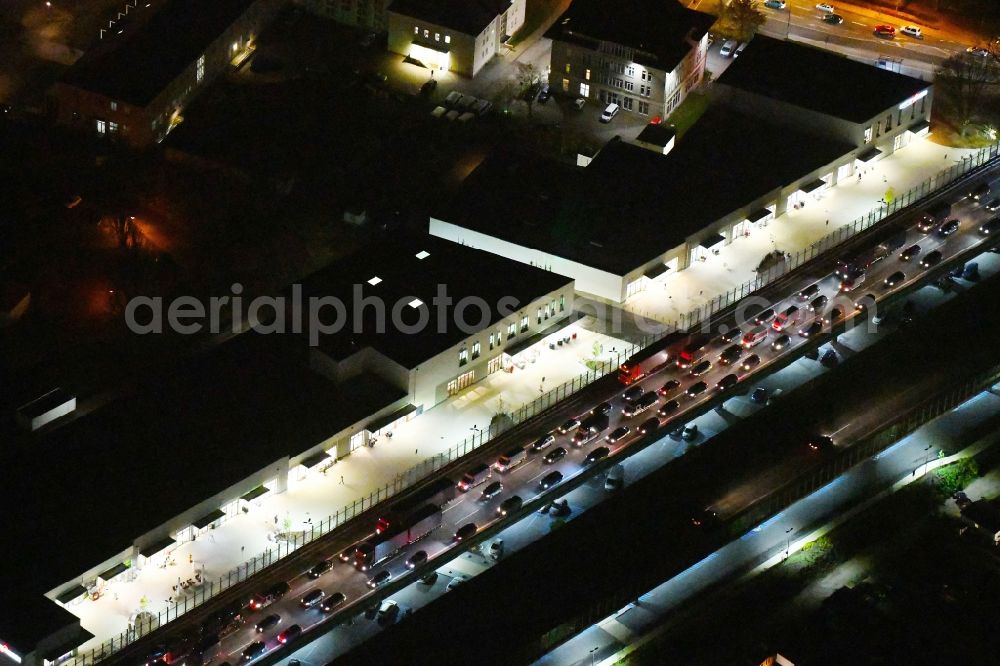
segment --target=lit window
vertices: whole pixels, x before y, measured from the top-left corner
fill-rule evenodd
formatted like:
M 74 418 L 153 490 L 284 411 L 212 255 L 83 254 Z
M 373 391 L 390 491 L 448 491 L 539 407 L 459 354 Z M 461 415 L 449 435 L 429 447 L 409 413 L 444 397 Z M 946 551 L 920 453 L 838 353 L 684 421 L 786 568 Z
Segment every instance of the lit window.
M 201 55 L 198 59 L 196 69 L 196 79 L 199 84 L 204 78 L 205 66 L 205 56 Z
M 423 260 L 424 259 L 429 256 L 430 256 L 429 252 L 425 251 L 420 251 L 415 255 L 417 259 Z
M 435 32 L 435 41 L 440 41 L 440 33 Z
M 585 79 L 589 81 L 591 77 L 591 71 L 589 68 L 585 70 Z
M 96 129 L 98 134 L 103 135 L 106 133 L 106 121 L 102 120 L 96 120 Z
M 117 123 L 113 122 L 109 122 L 108 125 L 108 129 L 111 134 L 116 134 L 118 131 L 119 127 Z
M 424 303 L 419 298 L 415 298 L 408 303 L 410 307 L 415 309 L 420 307 Z
M 508 327 L 507 333 L 508 339 L 512 338 L 516 336 L 516 323 L 510 323 Z
M 414 34 L 417 35 L 419 34 L 419 27 L 415 25 L 414 28 Z
M 590 88 L 589 84 L 581 83 L 580 86 L 580 95 L 585 98 L 589 98 L 589 92 Z
M 489 337 L 489 349 L 491 350 L 494 348 L 495 344 L 495 334 L 491 333 Z
M 864 136 L 864 143 L 870 143 L 872 139 L 873 130 L 871 127 L 867 127 L 865 131 Z
M 429 38 L 430 31 L 428 29 L 424 29 L 423 32 L 423 37 L 425 38 Z
M 537 311 L 537 323 L 540 324 L 542 323 L 543 315 L 543 313 L 542 308 L 538 308 Z
M 445 43 L 450 45 L 451 39 L 450 35 L 446 35 L 445 38 Z
M 118 105 L 116 101 L 111 101 L 110 103 L 110 107 L 111 111 L 115 111 L 118 109 Z
M 529 326 L 529 320 L 528 316 L 523 316 L 521 320 L 520 327 L 520 331 L 523 332 L 527 331 Z
M 568 92 L 570 83 L 569 79 L 563 78 L 562 81 L 562 88 L 564 92 Z
M 459 353 L 459 365 L 463 365 L 467 363 L 469 359 L 468 350 L 463 348 Z
M 564 311 L 565 309 L 565 296 L 561 294 L 559 301 L 560 305 L 559 307 L 560 311 Z
M 477 359 L 480 355 L 481 349 L 481 345 L 478 341 L 472 344 L 472 359 Z
M 376 276 L 374 276 L 366 282 L 374 287 L 383 281 L 380 277 Z
M 566 74 L 570 74 L 571 70 L 571 66 L 570 63 L 566 63 L 565 68 L 565 72 Z
M 232 53 L 236 53 L 239 47 L 239 46 L 238 42 L 233 42 L 231 46 Z

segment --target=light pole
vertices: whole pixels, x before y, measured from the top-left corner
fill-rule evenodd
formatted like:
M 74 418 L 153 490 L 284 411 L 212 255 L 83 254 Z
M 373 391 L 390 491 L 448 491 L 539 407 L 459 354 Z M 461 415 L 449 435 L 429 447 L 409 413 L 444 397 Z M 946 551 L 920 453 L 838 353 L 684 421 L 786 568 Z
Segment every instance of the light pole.
M 599 650 L 599 647 L 593 647 L 588 653 L 590 657 L 591 666 L 593 666 L 595 657 L 595 653 Z
M 926 467 L 929 462 L 930 455 L 930 451 L 935 448 L 933 444 L 929 444 L 923 449 L 924 455 L 924 459 L 921 467 L 923 471 L 920 472 L 922 476 L 926 471 Z
M 794 531 L 795 527 L 790 527 L 785 530 L 786 539 L 785 558 L 789 557 L 790 543 L 790 534 Z

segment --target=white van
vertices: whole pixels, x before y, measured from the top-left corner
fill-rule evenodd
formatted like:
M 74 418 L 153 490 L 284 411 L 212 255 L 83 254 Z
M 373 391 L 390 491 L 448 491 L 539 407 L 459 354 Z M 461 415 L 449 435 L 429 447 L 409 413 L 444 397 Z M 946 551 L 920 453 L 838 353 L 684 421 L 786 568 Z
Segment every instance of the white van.
M 600 119 L 601 123 L 607 123 L 611 121 L 617 114 L 620 108 L 617 103 L 610 103 L 602 113 Z

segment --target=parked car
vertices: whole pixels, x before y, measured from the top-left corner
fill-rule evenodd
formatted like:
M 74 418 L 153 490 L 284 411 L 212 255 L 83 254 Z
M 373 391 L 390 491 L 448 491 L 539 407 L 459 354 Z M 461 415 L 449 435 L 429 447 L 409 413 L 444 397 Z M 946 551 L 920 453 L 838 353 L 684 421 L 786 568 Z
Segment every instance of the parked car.
M 677 410 L 680 406 L 679 400 L 674 399 L 666 402 L 658 409 L 657 414 L 660 417 L 665 417 Z
M 543 459 L 546 464 L 552 464 L 556 462 L 566 456 L 567 450 L 563 447 L 557 447 L 545 455 Z
M 697 424 L 692 425 L 686 425 L 683 429 L 682 433 L 682 437 L 684 441 L 694 441 L 697 437 L 699 432 Z
M 576 429 L 580 424 L 580 420 L 576 418 L 571 418 L 566 421 L 562 424 L 557 429 L 560 434 L 567 434 L 572 431 Z
M 922 39 L 923 37 L 921 27 L 911 25 L 907 25 L 900 28 L 901 33 L 912 37 L 918 39 Z
M 751 393 L 750 400 L 757 404 L 766 404 L 769 394 L 768 389 L 762 387 L 758 387 Z
M 600 117 L 600 122 L 605 123 L 609 123 L 618 113 L 620 109 L 619 105 L 615 103 L 611 103 L 605 108 Z
M 497 509 L 497 514 L 501 516 L 505 516 L 521 509 L 523 503 L 521 497 L 514 495 L 502 501 Z
M 481 492 L 480 501 L 488 501 L 499 495 L 503 490 L 503 485 L 501 481 L 495 481 L 486 486 L 486 488 Z
M 960 222 L 956 219 L 951 219 L 941 224 L 937 231 L 937 235 L 943 238 L 951 235 L 958 231 L 960 227 Z
M 819 11 L 825 13 L 830 13 L 832 14 L 835 10 L 833 6 L 827 3 L 819 3 L 814 7 Z
M 563 479 L 562 473 L 558 471 L 553 471 L 542 478 L 539 485 L 542 490 L 546 490 L 560 483 Z
M 454 540 L 457 542 L 467 539 L 473 536 L 477 533 L 478 529 L 475 523 L 470 522 L 463 525 L 457 529 L 454 535 Z
M 544 84 L 542 88 L 537 97 L 537 102 L 543 104 L 547 102 L 551 98 L 551 93 L 550 88 L 548 84 Z
M 606 441 L 613 444 L 618 442 L 629 434 L 630 430 L 629 426 L 623 425 L 614 430 L 605 437 Z
M 285 644 L 301 635 L 302 631 L 302 627 L 298 624 L 293 624 L 286 628 L 285 630 L 278 634 L 277 639 L 281 644 Z
M 434 584 L 438 578 L 438 574 L 436 571 L 432 571 L 421 578 L 419 582 L 422 584 L 430 586 Z
M 263 633 L 277 626 L 281 621 L 281 616 L 277 614 L 270 614 L 258 622 L 255 627 L 256 633 Z
M 489 553 L 492 560 L 497 561 L 502 558 L 504 551 L 504 542 L 502 538 L 497 538 L 490 545 Z
M 937 265 L 942 260 L 942 254 L 939 250 L 935 250 L 928 253 L 921 259 L 920 264 L 921 267 L 926 269 Z
M 905 274 L 901 271 L 896 271 L 884 279 L 884 287 L 890 288 L 895 286 L 905 280 Z
M 738 45 L 738 43 L 734 40 L 726 40 L 720 50 L 720 55 L 724 57 L 731 57 Z
M 334 592 L 327 595 L 321 603 L 320 608 L 324 613 L 328 613 L 338 606 L 346 601 L 346 595 L 341 592 Z
M 391 599 L 385 599 L 379 607 L 377 618 L 378 623 L 383 626 L 393 623 L 399 615 L 400 609 L 398 603 Z
M 826 23 L 833 25 L 841 25 L 844 21 L 844 17 L 838 14 L 833 13 L 831 14 L 825 14 L 821 20 Z
M 704 392 L 707 389 L 707 385 L 705 381 L 700 381 L 694 384 L 693 384 L 687 389 L 686 394 L 690 399 L 697 396 Z
M 786 4 L 785 0 L 765 0 L 764 5 L 769 8 L 780 10 L 786 9 Z
M 309 570 L 308 575 L 309 579 L 317 579 L 327 572 L 331 570 L 333 566 L 333 559 L 327 559 L 321 561 L 315 565 Z
M 574 100 L 573 104 L 577 111 L 582 111 L 582 110 L 586 103 L 586 98 L 581 97 Z
M 681 385 L 679 381 L 671 379 L 673 380 L 668 380 L 665 384 L 658 389 L 657 392 L 660 396 L 665 396 L 677 390 Z
M 757 367 L 761 361 L 760 356 L 756 354 L 752 354 L 746 357 L 745 357 L 741 366 L 741 370 L 746 373 Z
M 256 641 L 249 644 L 242 652 L 242 659 L 247 662 L 250 661 L 266 652 L 266 644 L 262 641 Z
M 588 454 L 584 460 L 584 464 L 592 464 L 608 456 L 611 450 L 606 446 L 599 446 L 594 449 Z

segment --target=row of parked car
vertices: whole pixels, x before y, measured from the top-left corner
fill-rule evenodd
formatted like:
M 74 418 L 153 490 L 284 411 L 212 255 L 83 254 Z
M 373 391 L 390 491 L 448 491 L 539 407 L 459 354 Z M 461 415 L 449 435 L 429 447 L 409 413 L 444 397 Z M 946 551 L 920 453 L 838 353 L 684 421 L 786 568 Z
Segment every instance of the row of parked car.
M 435 117 L 444 117 L 449 120 L 458 120 L 464 122 L 486 115 L 493 109 L 493 104 L 487 100 L 478 98 L 455 91 L 451 91 L 446 97 L 442 105 L 436 106 L 430 114 Z

